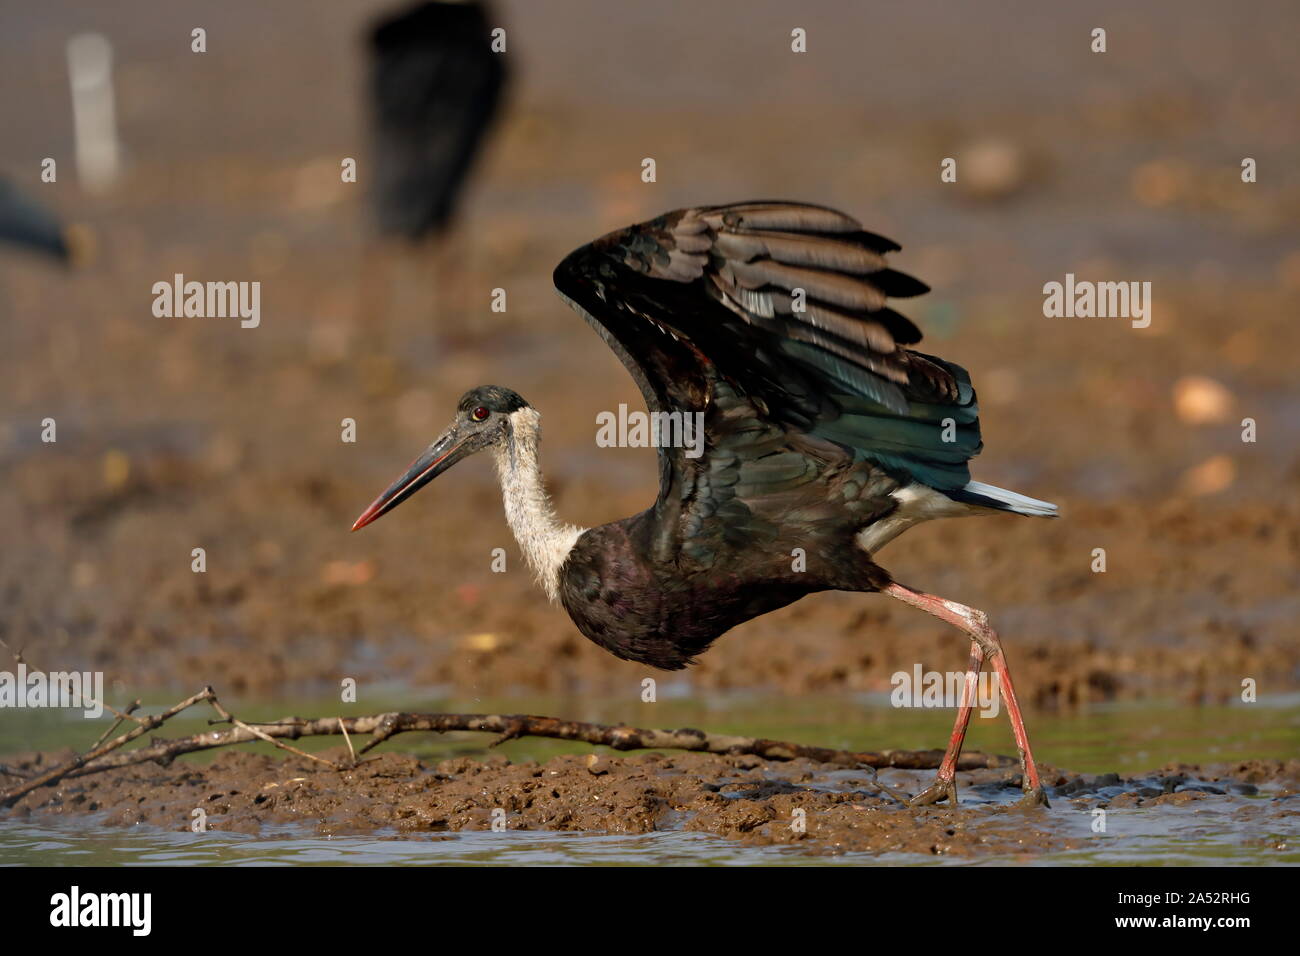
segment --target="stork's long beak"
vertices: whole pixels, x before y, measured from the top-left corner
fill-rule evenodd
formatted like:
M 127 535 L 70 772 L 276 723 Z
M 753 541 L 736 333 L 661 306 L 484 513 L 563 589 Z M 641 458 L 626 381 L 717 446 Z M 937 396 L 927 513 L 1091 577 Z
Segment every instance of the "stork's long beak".
M 408 470 L 387 489 L 361 514 L 352 527 L 355 532 L 374 521 L 406 500 L 440 474 L 448 469 L 468 453 L 466 436 L 454 425 L 424 453 L 412 463 Z

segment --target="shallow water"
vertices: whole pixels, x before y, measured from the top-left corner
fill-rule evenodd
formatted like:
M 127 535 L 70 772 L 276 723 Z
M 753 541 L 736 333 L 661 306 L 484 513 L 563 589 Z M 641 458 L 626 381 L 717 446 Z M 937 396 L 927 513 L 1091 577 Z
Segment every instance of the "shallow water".
M 1277 817 L 1263 825 L 1242 810 L 1273 799 L 1266 786 L 1259 795 L 1230 794 L 1188 805 L 1109 810 L 1106 834 L 1091 833 L 1090 816 L 1059 796 L 1049 811 L 1053 829 L 1084 844 L 1084 848 L 1010 857 L 950 858 L 919 854 L 812 856 L 799 846 L 753 846 L 706 834 L 672 830 L 643 835 L 481 831 L 413 835 L 392 833 L 323 837 L 300 826 L 266 826 L 258 837 L 215 831 L 195 835 L 143 825 L 128 828 L 100 825 L 94 817 L 0 819 L 0 865 L 268 865 L 593 864 L 606 865 L 887 863 L 892 864 L 980 864 L 1239 865 L 1300 863 L 1300 832 Z M 1300 750 L 1300 699 L 1263 704 L 1197 709 L 1170 705 L 1102 707 L 1073 716 L 1034 714 L 1030 726 L 1043 762 L 1086 773 L 1134 773 L 1172 762 L 1221 763 L 1253 758 L 1288 759 Z M 851 748 L 930 747 L 943 742 L 951 719 L 948 711 L 895 710 L 878 698 L 803 701 L 746 696 L 720 703 L 679 700 L 647 705 L 561 701 L 514 701 L 508 709 L 659 726 L 688 725 Z M 0 751 L 85 744 L 88 723 L 49 711 L 7 712 Z M 432 761 L 456 754 L 483 755 L 486 735 L 412 735 L 385 746 Z M 585 745 L 528 739 L 499 748 L 512 759 L 545 759 L 558 753 L 590 751 Z M 1004 715 L 972 724 L 971 746 L 1005 753 L 1010 748 Z M 318 702 L 271 707 L 242 704 L 235 711 L 246 719 L 266 719 L 286 713 L 327 713 L 339 708 Z M 422 709 L 500 711 L 499 701 L 431 701 Z M 197 718 L 168 724 L 167 737 L 193 732 L 204 724 Z M 306 748 L 338 745 L 335 739 L 300 742 Z M 963 802 L 979 798 L 967 787 Z
M 1226 813 L 1207 821 L 1203 812 L 1184 807 L 1111 812 L 1108 834 L 1095 839 L 1096 847 L 1026 857 L 995 856 L 972 859 L 916 854 L 844 854 L 830 857 L 808 855 L 800 847 L 750 846 L 707 834 L 678 831 L 633 835 L 475 831 L 414 837 L 384 834 L 328 838 L 304 836 L 300 827 L 269 828 L 259 838 L 215 831 L 202 834 L 171 832 L 149 826 L 126 828 L 88 826 L 86 819 L 33 822 L 0 822 L 0 865 L 95 866 L 122 865 L 212 865 L 235 866 L 280 865 L 792 865 L 986 865 L 1012 863 L 1020 865 L 1300 865 L 1300 850 L 1263 853 L 1259 848 L 1240 846 Z M 1073 818 L 1079 837 L 1088 835 L 1087 817 L 1072 810 L 1054 808 L 1046 812 Z

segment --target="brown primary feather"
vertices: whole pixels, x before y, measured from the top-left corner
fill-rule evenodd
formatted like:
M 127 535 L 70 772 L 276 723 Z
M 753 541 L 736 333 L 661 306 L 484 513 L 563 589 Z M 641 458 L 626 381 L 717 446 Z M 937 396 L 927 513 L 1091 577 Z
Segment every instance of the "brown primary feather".
M 712 245 L 725 257 L 745 261 L 750 261 L 761 256 L 792 265 L 808 265 L 860 274 L 872 273 L 885 268 L 885 258 L 878 253 L 853 244 L 813 235 L 775 232 L 763 232 L 744 229 L 719 232 Z M 699 251 L 698 244 L 704 242 L 698 236 L 685 237 L 698 245 L 691 251 Z M 678 248 L 684 247 L 679 239 Z
M 886 355 L 893 353 L 898 347 L 895 338 L 883 324 L 873 319 L 865 319 L 816 303 L 806 304 L 802 319 L 815 327 L 826 330 L 840 337 L 866 346 L 879 353 Z M 773 302 L 779 314 L 793 315 L 793 302 L 790 298 L 773 295 Z
M 862 228 L 860 223 L 839 211 L 809 204 L 777 202 L 738 204 L 695 211 L 711 225 L 720 224 L 754 229 L 777 230 L 793 230 L 819 232 L 852 232 Z
M 761 259 L 745 262 L 726 260 L 717 270 L 725 279 L 734 276 L 735 283 L 749 289 L 756 289 L 768 285 L 775 285 L 786 290 L 803 289 L 808 296 L 855 310 L 870 311 L 884 307 L 885 295 L 868 281 L 838 272 L 792 266 L 768 259 Z
M 832 334 L 823 333 L 820 329 L 803 326 L 795 326 L 786 330 L 786 334 L 792 339 L 813 344 L 862 366 L 891 381 L 904 384 L 910 380 L 907 370 L 890 364 L 884 359 L 865 354 L 859 349 L 854 349 Z

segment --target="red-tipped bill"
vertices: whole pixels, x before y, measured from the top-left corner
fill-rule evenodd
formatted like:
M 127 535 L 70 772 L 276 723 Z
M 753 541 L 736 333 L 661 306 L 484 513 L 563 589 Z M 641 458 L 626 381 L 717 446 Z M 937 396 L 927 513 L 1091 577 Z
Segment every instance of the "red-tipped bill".
M 413 462 L 409 469 L 376 499 L 370 505 L 356 520 L 352 527 L 353 532 L 363 528 L 400 504 L 462 458 L 465 452 L 465 442 L 453 428 L 438 440 L 422 455 Z

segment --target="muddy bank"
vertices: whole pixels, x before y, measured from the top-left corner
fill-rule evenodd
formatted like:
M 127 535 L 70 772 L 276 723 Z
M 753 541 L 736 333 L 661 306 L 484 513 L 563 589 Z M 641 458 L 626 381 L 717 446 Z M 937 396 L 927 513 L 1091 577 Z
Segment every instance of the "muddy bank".
M 413 838 L 466 830 L 491 830 L 496 818 L 508 829 L 637 834 L 666 830 L 696 831 L 757 844 L 795 844 L 811 854 L 900 853 L 977 858 L 1088 849 L 1097 807 L 1112 813 L 1147 810 L 1144 826 L 1160 828 L 1168 810 L 1189 809 L 1202 826 L 1229 828 L 1242 846 L 1258 851 L 1261 861 L 1293 848 L 1300 833 L 1300 760 L 1247 762 L 1217 766 L 1171 765 L 1147 774 L 1085 776 L 1049 767 L 1042 767 L 1053 805 L 1047 812 L 1017 808 L 1019 773 L 1013 768 L 959 773 L 960 808 L 905 809 L 873 785 L 870 774 L 801 760 L 776 763 L 749 756 L 566 754 L 543 763 L 459 757 L 428 765 L 409 755 L 385 753 L 341 773 L 305 759 L 227 751 L 208 764 L 141 765 L 74 780 L 28 795 L 8 813 L 9 818 L 85 817 L 88 824 L 189 830 L 200 809 L 208 829 L 255 835 L 287 823 L 321 836 L 378 832 Z M 877 781 L 894 791 L 917 792 L 931 773 L 884 770 Z M 21 773 L 34 771 L 60 757 L 31 755 L 6 761 Z M 344 759 L 341 748 L 328 756 Z

